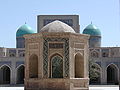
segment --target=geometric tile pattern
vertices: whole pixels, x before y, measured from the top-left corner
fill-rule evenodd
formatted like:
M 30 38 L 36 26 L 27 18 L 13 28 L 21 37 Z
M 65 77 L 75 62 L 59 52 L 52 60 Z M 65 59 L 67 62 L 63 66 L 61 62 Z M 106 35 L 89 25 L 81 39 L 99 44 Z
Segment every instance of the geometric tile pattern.
M 43 70 L 44 78 L 50 77 L 48 75 L 48 42 L 64 42 L 64 47 L 63 45 L 64 51 L 64 63 L 63 61 L 64 65 L 63 63 L 64 67 L 64 78 L 67 77 L 65 78 L 69 77 L 69 38 L 44 38 L 43 47 Z

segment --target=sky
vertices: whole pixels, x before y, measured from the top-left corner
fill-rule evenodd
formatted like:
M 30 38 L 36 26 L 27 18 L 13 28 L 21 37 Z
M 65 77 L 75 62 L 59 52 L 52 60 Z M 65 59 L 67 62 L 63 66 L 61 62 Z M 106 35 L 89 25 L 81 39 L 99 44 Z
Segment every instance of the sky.
M 0 47 L 15 48 L 16 46 L 16 32 L 18 28 L 26 22 L 29 26 L 31 26 L 37 33 L 37 15 L 70 15 L 79 15 L 80 27 L 80 31 L 82 34 L 82 32 L 86 26 L 90 24 L 91 22 L 99 28 L 101 32 L 102 36 L 102 46 L 105 47 L 120 47 L 120 19 L 119 0 L 0 0 Z

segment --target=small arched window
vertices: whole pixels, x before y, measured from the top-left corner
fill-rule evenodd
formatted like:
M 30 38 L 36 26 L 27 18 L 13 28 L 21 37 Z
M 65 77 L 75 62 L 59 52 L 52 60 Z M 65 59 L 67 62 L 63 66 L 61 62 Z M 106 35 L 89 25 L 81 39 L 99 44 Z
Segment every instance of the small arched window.
M 22 53 L 19 53 L 19 57 L 25 57 L 25 53 L 24 52 L 20 52 Z
M 11 57 L 15 57 L 15 53 L 10 53 L 9 56 Z
M 107 52 L 103 52 L 102 55 L 102 57 L 108 57 L 108 53 Z

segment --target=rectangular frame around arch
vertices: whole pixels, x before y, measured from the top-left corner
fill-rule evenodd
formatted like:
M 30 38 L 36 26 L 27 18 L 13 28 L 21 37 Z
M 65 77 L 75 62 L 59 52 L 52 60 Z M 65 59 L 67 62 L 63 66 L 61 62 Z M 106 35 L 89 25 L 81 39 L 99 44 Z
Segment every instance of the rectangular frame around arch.
M 64 55 L 65 59 L 64 57 L 64 62 L 63 62 L 65 66 L 64 68 L 65 72 L 64 70 L 65 75 L 63 76 L 68 77 L 69 77 L 69 39 L 67 38 L 42 38 L 44 39 L 43 46 L 43 74 L 45 78 L 49 77 L 48 74 L 48 42 L 54 42 L 55 41 L 60 42 L 64 42 L 65 43 L 64 48 Z

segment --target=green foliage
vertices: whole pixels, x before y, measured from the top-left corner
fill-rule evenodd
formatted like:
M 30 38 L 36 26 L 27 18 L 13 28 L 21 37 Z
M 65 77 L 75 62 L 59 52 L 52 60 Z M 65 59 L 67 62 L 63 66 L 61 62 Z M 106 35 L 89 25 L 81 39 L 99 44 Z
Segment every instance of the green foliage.
M 89 61 L 89 76 L 90 80 L 95 80 L 96 81 L 100 76 L 100 69 L 91 58 Z

